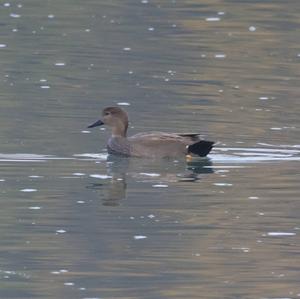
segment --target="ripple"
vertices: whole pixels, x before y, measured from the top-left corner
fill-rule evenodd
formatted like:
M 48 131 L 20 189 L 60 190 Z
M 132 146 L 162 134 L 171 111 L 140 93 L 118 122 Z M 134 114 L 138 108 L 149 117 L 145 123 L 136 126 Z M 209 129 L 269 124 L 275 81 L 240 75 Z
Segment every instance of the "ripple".
M 13 154 L 6 154 L 0 153 L 0 162 L 45 162 L 48 160 L 73 160 L 76 158 L 71 158 L 57 157 L 53 155 L 49 155 L 29 154 L 23 153 L 17 154 L 19 153 Z
M 214 148 L 214 154 L 211 154 L 210 156 L 213 162 L 224 163 L 252 163 L 274 161 L 300 161 L 300 151 L 295 149 L 273 148 Z
M 108 155 L 106 152 L 105 154 L 101 153 L 84 153 L 82 154 L 75 154 L 72 156 L 82 158 L 88 158 L 97 159 L 105 161 L 107 160 Z

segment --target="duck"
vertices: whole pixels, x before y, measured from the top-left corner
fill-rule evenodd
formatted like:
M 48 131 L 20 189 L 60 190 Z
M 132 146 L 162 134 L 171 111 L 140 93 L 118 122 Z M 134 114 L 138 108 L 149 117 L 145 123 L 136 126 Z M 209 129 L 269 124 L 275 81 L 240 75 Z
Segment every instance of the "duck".
M 111 128 L 111 136 L 108 140 L 107 145 L 108 154 L 131 157 L 158 158 L 169 158 L 190 157 L 195 156 L 202 157 L 206 157 L 213 147 L 214 142 L 201 139 L 199 133 L 170 133 L 155 131 L 145 132 L 139 133 L 129 137 L 127 135 L 129 120 L 127 112 L 119 107 L 107 107 L 103 109 L 101 119 L 100 119 L 88 126 L 88 128 L 92 128 L 105 125 Z

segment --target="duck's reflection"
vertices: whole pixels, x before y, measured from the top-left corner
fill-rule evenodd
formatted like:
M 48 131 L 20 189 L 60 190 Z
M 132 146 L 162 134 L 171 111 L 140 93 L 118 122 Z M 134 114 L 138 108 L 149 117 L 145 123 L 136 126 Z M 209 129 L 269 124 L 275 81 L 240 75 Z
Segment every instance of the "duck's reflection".
M 130 184 L 138 183 L 159 184 L 165 184 L 185 182 L 189 181 L 194 182 L 199 181 L 206 174 L 213 173 L 212 163 L 209 158 L 203 158 L 187 162 L 183 161 L 157 160 L 147 160 L 109 155 L 106 162 L 108 178 L 106 181 L 99 183 L 94 183 L 87 186 L 87 188 L 101 192 L 101 197 L 104 205 L 109 206 L 115 206 L 119 205 L 121 200 L 126 199 L 127 181 L 131 181 Z

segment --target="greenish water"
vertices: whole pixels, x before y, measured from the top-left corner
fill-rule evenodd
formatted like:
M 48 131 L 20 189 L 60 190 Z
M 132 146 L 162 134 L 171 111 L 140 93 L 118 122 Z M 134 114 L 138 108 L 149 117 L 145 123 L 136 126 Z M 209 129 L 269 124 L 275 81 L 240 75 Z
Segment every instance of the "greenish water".
M 300 146 L 299 142 L 300 112 L 298 95 L 300 54 L 299 39 L 299 3 L 295 1 L 223 1 L 219 0 L 147 1 L 120 0 L 112 1 L 45 1 L 28 0 L 4 2 L 0 4 L 0 241 L 0 298 L 110 298 L 138 299 L 177 298 L 296 298 L 300 297 L 299 182 Z M 192 162 L 131 159 L 107 157 L 105 145 L 109 132 L 105 130 L 88 131 L 85 127 L 98 118 L 103 107 L 120 104 L 128 111 L 131 119 L 130 133 L 151 130 L 163 130 L 169 132 L 201 132 L 205 138 L 219 142 L 209 158 Z

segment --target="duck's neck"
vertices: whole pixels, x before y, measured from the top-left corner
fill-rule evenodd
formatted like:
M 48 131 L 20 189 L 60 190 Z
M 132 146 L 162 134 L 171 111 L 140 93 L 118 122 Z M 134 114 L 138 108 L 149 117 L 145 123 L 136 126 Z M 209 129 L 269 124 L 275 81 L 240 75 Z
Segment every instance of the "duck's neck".
M 123 137 L 125 138 L 127 133 L 128 123 L 121 123 L 121 122 L 116 125 L 112 127 L 112 136 L 115 137 Z

